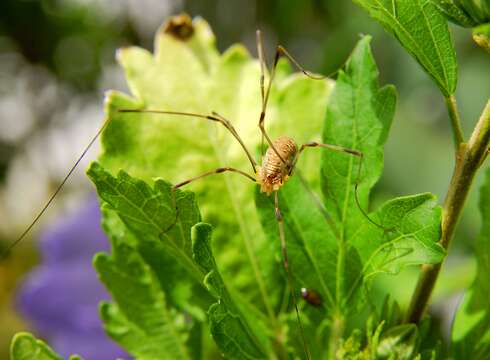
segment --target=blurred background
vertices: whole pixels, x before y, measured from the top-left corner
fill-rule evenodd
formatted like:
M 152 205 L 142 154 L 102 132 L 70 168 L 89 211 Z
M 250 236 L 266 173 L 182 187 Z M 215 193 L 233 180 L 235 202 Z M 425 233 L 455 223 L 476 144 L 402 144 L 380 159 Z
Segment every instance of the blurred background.
M 373 199 L 373 207 L 390 197 L 423 192 L 434 192 L 442 201 L 450 179 L 454 159 L 451 130 L 443 99 L 436 87 L 418 65 L 402 48 L 359 8 L 345 0 L 235 1 L 219 0 L 185 1 L 181 0 L 1 0 L 0 5 L 0 250 L 16 239 L 40 209 L 102 122 L 104 92 L 109 89 L 127 90 L 122 71 L 116 63 L 114 53 L 119 46 L 138 45 L 152 50 L 154 32 L 167 16 L 184 11 L 193 16 L 203 16 L 216 33 L 218 48 L 222 51 L 234 43 L 243 42 L 255 55 L 255 30 L 260 27 L 265 37 L 267 53 L 270 58 L 277 43 L 283 44 L 308 70 L 329 75 L 342 65 L 362 33 L 373 35 L 372 47 L 379 67 L 381 83 L 394 83 L 400 93 L 396 116 L 386 149 L 384 174 Z M 32 275 L 53 249 L 64 245 L 45 245 L 39 252 L 37 238 L 57 237 L 58 242 L 74 242 L 66 232 L 58 236 L 60 227 L 64 229 L 82 215 L 93 190 L 83 170 L 98 151 L 93 147 L 54 204 L 26 240 L 14 249 L 8 258 L 0 261 L 0 359 L 8 359 L 8 345 L 14 332 L 27 329 L 44 338 L 56 337 L 56 331 L 39 326 L 43 314 L 31 309 L 44 303 L 40 294 L 33 289 L 47 278 Z M 464 289 L 471 283 L 475 266 L 472 256 L 472 244 L 479 229 L 480 220 L 477 208 L 477 191 L 481 176 L 476 181 L 439 283 L 444 283 L 444 277 L 452 280 L 437 289 L 431 311 L 441 322 L 443 331 L 448 334 L 453 310 Z M 466 136 L 470 133 L 490 93 L 490 57 L 472 42 L 469 30 L 451 26 L 456 47 L 459 66 L 458 99 Z M 405 305 L 416 281 L 417 269 L 403 271 L 404 282 L 382 277 L 375 283 L 380 292 L 390 292 Z M 95 304 L 106 295 L 91 281 L 86 282 L 83 274 L 75 274 L 71 283 Z M 83 264 L 90 273 L 90 256 Z M 33 296 L 28 306 L 22 296 Z M 101 238 L 100 250 L 107 246 Z

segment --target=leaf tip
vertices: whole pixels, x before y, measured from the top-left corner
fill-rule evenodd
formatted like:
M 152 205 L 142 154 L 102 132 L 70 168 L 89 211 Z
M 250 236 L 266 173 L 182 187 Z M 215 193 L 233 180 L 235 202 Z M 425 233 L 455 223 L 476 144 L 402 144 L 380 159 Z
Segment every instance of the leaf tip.
M 100 252 L 96 254 L 95 254 L 93 258 L 92 263 L 95 269 L 100 273 L 104 267 L 108 264 L 110 260 L 108 255 L 106 253 Z
M 86 171 L 87 176 L 93 181 L 96 176 L 103 170 L 102 166 L 96 161 L 92 161 L 89 165 Z

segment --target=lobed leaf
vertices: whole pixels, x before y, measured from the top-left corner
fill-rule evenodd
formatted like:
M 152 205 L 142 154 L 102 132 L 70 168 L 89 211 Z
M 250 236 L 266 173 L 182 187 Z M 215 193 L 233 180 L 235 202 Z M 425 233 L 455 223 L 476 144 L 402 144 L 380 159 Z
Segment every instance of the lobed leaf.
M 206 286 L 213 295 L 217 301 L 210 307 L 208 312 L 212 335 L 219 347 L 225 357 L 235 359 L 265 359 L 270 350 L 266 350 L 267 344 L 265 337 L 257 337 L 262 331 L 258 328 L 259 324 L 256 319 L 251 324 L 247 323 L 246 318 L 228 290 L 219 272 L 210 246 L 211 232 L 211 226 L 207 224 L 202 223 L 196 225 L 193 229 L 193 249 L 195 260 L 207 273 L 204 282 Z
M 42 341 L 35 338 L 31 333 L 21 332 L 16 334 L 12 340 L 10 352 L 10 356 L 11 360 L 62 360 L 63 358 L 57 354 L 47 345 Z M 82 358 L 77 355 L 72 355 L 68 360 L 82 360 Z
M 131 353 L 146 359 L 195 358 L 192 353 L 198 350 L 187 346 L 189 332 L 195 327 L 201 326 L 197 322 L 204 320 L 204 312 L 210 304 L 205 292 L 197 288 L 203 279 L 203 275 L 192 259 L 190 229 L 200 218 L 199 211 L 191 193 L 178 191 L 172 194 L 170 185 L 158 179 L 152 188 L 142 181 L 131 177 L 122 171 L 116 179 L 97 163 L 92 163 L 87 172 L 97 188 L 99 196 L 104 200 L 104 229 L 111 239 L 113 254 L 109 256 L 105 254 L 97 254 L 94 263 L 101 278 L 108 288 L 117 304 L 103 304 L 100 309 L 107 333 L 116 340 Z M 182 326 L 183 320 L 176 310 L 183 310 L 193 315 L 192 321 L 187 321 L 187 326 Z
M 236 140 L 221 125 L 196 118 L 152 115 L 141 113 L 120 113 L 117 109 L 155 109 L 194 112 L 205 114 L 216 111 L 230 120 L 251 152 L 255 154 L 261 141 L 258 123 L 261 104 L 260 87 L 260 69 L 258 61 L 252 58 L 243 46 L 236 44 L 222 54 L 216 50 L 214 37 L 207 23 L 200 18 L 193 21 L 194 35 L 186 41 L 178 40 L 162 31 L 156 35 L 154 54 L 136 47 L 125 48 L 118 53 L 118 60 L 124 69 L 133 97 L 114 92 L 109 93 L 106 99 L 106 112 L 111 121 L 102 138 L 103 153 L 98 159 L 104 167 L 115 173 L 121 169 L 147 182 L 154 177 L 162 177 L 176 183 L 221 166 L 231 166 L 244 170 L 251 169 L 246 157 Z M 204 218 L 210 223 L 219 224 L 214 231 L 214 254 L 222 269 L 222 275 L 226 282 L 232 282 L 249 302 L 266 311 L 273 321 L 273 308 L 282 300 L 280 296 L 281 289 L 277 289 L 277 268 L 270 251 L 270 245 L 263 235 L 253 201 L 254 185 L 236 174 L 223 174 L 198 181 L 188 185 L 198 196 Z M 327 96 L 332 85 L 331 81 L 313 81 L 300 74 L 289 75 L 290 71 L 284 62 L 280 62 L 277 75 L 271 92 L 266 120 L 266 125 L 272 137 L 284 134 L 296 136 L 300 142 L 310 140 L 319 134 Z M 307 169 L 314 169 L 319 160 L 318 154 L 308 157 L 302 166 Z
M 457 80 L 457 64 L 455 52 L 445 17 L 440 12 L 432 0 L 353 0 L 362 7 L 389 32 L 393 34 L 401 44 L 419 63 L 422 67 L 432 78 L 447 98 L 455 92 Z
M 261 319 L 251 314 L 248 305 L 241 299 L 236 303 L 229 294 L 217 270 L 209 243 L 211 232 L 209 225 L 197 224 L 200 219 L 199 210 L 192 193 L 172 190 L 170 184 L 157 179 L 152 187 L 122 171 L 115 178 L 97 163 L 92 163 L 87 172 L 96 186 L 100 198 L 104 200 L 104 228 L 110 237 L 113 251 L 112 255 L 98 254 L 93 262 L 102 280 L 111 293 L 116 304 L 101 304 L 101 313 L 107 332 L 131 353 L 143 359 L 197 359 L 202 351 L 201 335 L 192 337 L 192 331 L 199 332 L 204 318 L 200 310 L 208 310 L 211 331 L 222 353 L 243 358 L 265 358 L 270 349 L 264 350 L 268 343 L 267 333 Z M 205 285 L 209 292 L 219 302 L 213 304 L 207 295 L 195 287 L 196 283 Z M 174 292 L 173 286 L 187 289 L 186 297 Z M 201 346 L 187 346 L 191 340 Z M 257 341 L 257 334 L 263 334 L 261 341 Z M 182 309 L 193 317 L 182 314 Z
M 102 281 L 111 293 L 112 297 L 118 304 L 119 313 L 114 307 L 101 306 L 102 315 L 107 333 L 122 345 L 127 351 L 141 359 L 190 359 L 190 350 L 185 345 L 186 335 L 177 325 L 177 318 L 167 306 L 163 290 L 157 286 L 155 276 L 138 255 L 136 251 L 122 247 L 122 249 L 114 250 L 114 256 L 127 256 L 127 262 L 118 262 L 108 256 L 100 254 L 95 258 L 94 263 Z M 132 267 L 129 271 L 128 266 Z M 117 255 L 116 251 L 121 253 Z
M 115 210 L 128 229 L 143 241 L 162 244 L 168 252 L 182 264 L 192 276 L 199 278 L 203 275 L 192 261 L 191 227 L 201 219 L 193 193 L 178 190 L 173 192 L 170 185 L 162 180 L 156 180 L 153 189 L 143 181 L 132 177 L 124 171 L 120 171 L 116 179 L 96 162 L 89 166 L 87 174 L 95 184 L 99 196 L 111 209 Z
M 186 335 L 183 329 L 179 329 L 175 313 L 167 304 L 166 296 L 150 266 L 146 263 L 136 249 L 128 245 L 123 238 L 111 237 L 112 255 L 98 254 L 94 259 L 94 264 L 102 281 L 108 289 L 117 305 L 102 305 L 101 312 L 108 334 L 120 343 L 126 350 L 139 358 L 146 359 L 191 359 L 189 350 L 185 345 Z

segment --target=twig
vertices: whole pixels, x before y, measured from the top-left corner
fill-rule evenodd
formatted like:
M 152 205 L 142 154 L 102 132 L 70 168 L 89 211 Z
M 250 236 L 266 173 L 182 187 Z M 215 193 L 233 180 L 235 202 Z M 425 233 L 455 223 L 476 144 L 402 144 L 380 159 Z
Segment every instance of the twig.
M 442 231 L 440 244 L 447 251 L 466 199 L 477 171 L 486 157 L 490 140 L 490 100 L 489 100 L 474 130 L 468 143 L 461 143 L 458 148 L 456 155 L 456 162 L 455 167 L 449 188 L 444 203 L 441 227 Z M 434 265 L 424 265 L 407 314 L 405 321 L 411 323 L 418 323 L 425 311 L 442 265 L 442 263 Z
M 452 129 L 453 133 L 455 150 L 458 151 L 460 146 L 464 140 L 464 136 L 462 128 L 459 114 L 455 97 L 453 94 L 449 97 L 445 98 L 446 105 L 449 115 L 451 122 Z

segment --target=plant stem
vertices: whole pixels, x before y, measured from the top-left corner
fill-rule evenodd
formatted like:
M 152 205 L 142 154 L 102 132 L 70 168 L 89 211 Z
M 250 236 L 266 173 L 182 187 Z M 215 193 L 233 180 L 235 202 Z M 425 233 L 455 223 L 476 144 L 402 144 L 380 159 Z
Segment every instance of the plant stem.
M 335 312 L 337 313 L 332 317 L 332 322 L 330 332 L 329 344 L 328 349 L 328 360 L 332 360 L 336 359 L 336 354 L 341 340 L 344 332 L 345 322 L 343 315 L 339 312 Z
M 449 97 L 445 98 L 446 105 L 449 115 L 453 132 L 455 150 L 458 151 L 460 146 L 464 140 L 464 136 L 462 128 L 459 114 L 455 97 L 453 94 Z
M 449 188 L 444 202 L 442 220 L 441 225 L 442 231 L 440 243 L 443 248 L 447 250 L 453 235 L 470 188 L 475 175 L 487 154 L 490 140 L 490 100 L 489 100 L 474 130 L 468 143 L 461 143 L 458 148 L 456 155 L 456 162 L 455 167 Z M 422 266 L 422 272 L 416 288 L 405 320 L 406 322 L 415 323 L 419 322 L 425 311 L 442 265 L 442 263 L 432 265 L 427 264 Z

